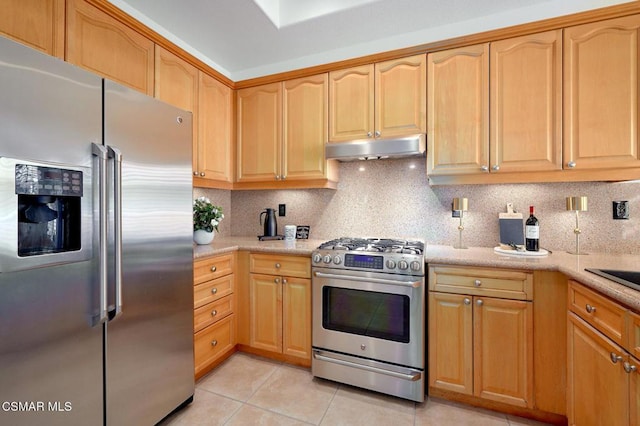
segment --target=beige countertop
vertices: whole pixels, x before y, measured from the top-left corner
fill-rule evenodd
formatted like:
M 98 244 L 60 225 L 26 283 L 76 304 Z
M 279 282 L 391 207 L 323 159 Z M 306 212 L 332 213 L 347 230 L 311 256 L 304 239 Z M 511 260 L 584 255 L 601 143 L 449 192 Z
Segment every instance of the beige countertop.
M 640 312 L 640 292 L 600 277 L 583 269 L 588 268 L 628 270 L 640 270 L 640 255 L 613 255 L 598 253 L 593 253 L 586 255 L 573 255 L 565 252 L 555 251 L 546 256 L 535 257 L 513 256 L 495 253 L 493 248 L 473 247 L 466 249 L 455 249 L 449 246 L 427 244 L 425 251 L 425 262 L 432 264 L 436 263 L 453 265 L 536 270 L 558 271 Z M 255 237 L 222 237 L 217 236 L 210 245 L 194 245 L 194 260 L 236 250 L 279 253 L 295 255 L 310 255 L 324 240 L 260 241 Z

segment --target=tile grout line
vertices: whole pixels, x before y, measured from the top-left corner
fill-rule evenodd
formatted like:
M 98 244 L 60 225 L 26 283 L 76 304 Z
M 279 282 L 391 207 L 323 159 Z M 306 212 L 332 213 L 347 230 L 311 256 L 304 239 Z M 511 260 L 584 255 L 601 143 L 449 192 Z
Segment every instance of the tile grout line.
M 342 386 L 342 384 L 338 384 L 338 385 L 333 393 L 333 394 L 320 420 L 317 425 L 318 426 L 322 424 L 322 422 L 326 416 L 327 413 L 331 406 L 334 401 L 336 395 L 339 390 Z

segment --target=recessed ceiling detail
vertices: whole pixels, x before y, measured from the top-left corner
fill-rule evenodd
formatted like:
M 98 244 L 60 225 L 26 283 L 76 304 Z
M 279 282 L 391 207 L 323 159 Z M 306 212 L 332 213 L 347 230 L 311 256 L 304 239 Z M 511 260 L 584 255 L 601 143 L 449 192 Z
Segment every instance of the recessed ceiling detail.
M 260 8 L 273 24 L 276 28 L 280 28 L 300 23 L 312 19 L 346 10 L 358 6 L 375 2 L 380 0 L 251 0 Z

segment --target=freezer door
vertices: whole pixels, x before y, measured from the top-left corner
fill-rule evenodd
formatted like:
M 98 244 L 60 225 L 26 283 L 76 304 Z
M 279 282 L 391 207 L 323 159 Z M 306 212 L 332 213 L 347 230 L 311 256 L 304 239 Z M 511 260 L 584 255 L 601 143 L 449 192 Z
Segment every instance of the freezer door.
M 87 259 L 62 257 L 64 264 L 55 265 L 58 254 L 30 256 L 29 266 L 16 270 L 0 272 L 0 425 L 94 425 L 103 423 L 102 358 L 102 324 L 94 325 L 94 316 L 99 309 L 97 290 L 94 285 L 95 255 Z M 82 206 L 82 215 L 89 218 L 82 230 L 83 235 L 93 235 L 91 168 L 92 164 L 91 143 L 101 141 L 101 79 L 66 63 L 0 37 L 0 157 L 27 160 L 85 170 L 84 200 L 89 203 Z M 11 257 L 17 260 L 16 225 L 18 205 L 13 172 L 0 176 L 0 186 L 13 195 L 0 197 L 0 218 L 13 217 L 12 226 L 0 225 L 0 252 L 4 253 L 3 262 Z M 89 238 L 90 245 L 97 240 Z
M 191 166 L 191 114 L 105 80 L 105 145 L 122 155 L 121 187 L 122 223 L 122 311 L 106 325 L 106 419 L 108 425 L 139 424 L 154 424 L 194 394 L 193 348 L 192 189 Z M 109 293 L 115 316 L 118 288 L 110 287 Z M 118 193 L 118 185 L 112 169 L 109 181 L 115 181 L 114 193 Z M 117 239 L 112 232 L 109 245 L 113 248 Z M 115 248 L 109 257 L 112 263 L 117 254 Z M 116 278 L 110 275 L 109 282 L 114 283 Z

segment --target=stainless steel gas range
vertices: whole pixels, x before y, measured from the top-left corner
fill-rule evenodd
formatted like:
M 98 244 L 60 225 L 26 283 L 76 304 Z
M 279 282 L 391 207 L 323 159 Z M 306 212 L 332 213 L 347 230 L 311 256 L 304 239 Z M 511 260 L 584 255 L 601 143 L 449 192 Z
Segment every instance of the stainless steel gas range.
M 342 238 L 324 243 L 312 253 L 313 345 L 312 374 L 316 376 L 420 402 L 424 400 L 425 378 L 425 270 L 423 255 L 424 244 L 420 241 L 376 239 Z

